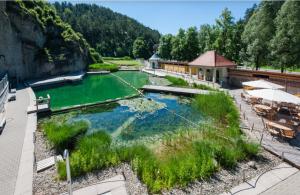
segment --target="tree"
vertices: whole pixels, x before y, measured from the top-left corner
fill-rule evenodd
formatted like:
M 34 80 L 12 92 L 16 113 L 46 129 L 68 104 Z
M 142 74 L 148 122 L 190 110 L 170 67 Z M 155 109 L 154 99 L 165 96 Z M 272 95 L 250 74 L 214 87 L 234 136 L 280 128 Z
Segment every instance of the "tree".
M 194 59 L 198 56 L 199 52 L 199 44 L 197 28 L 195 27 L 190 27 L 186 32 L 184 42 L 184 60 L 190 61 Z
M 276 65 L 281 67 L 281 72 L 283 72 L 284 68 L 293 66 L 300 65 L 300 2 L 295 1 L 287 0 L 282 6 L 275 20 L 276 30 L 276 34 L 273 38 L 271 42 L 272 54 L 274 57 L 275 61 L 274 61 Z
M 172 58 L 171 52 L 172 50 L 172 42 L 173 36 L 171 34 L 167 34 L 167 35 L 162 36 L 160 39 L 158 50 L 158 52 L 159 56 L 163 59 L 171 60 Z
M 139 37 L 143 37 L 148 46 L 149 52 L 153 53 L 153 46 L 159 42 L 160 35 L 158 31 L 152 29 L 147 27 L 135 20 L 126 16 L 113 11 L 107 8 L 93 4 L 86 4 L 82 3 L 74 4 L 63 2 L 61 3 L 55 3 L 54 5 L 58 13 L 64 21 L 70 24 L 73 29 L 84 35 L 89 44 L 93 47 L 103 56 L 115 56 L 119 57 L 124 56 L 132 56 L 133 42 Z
M 235 53 L 236 48 L 235 47 L 236 44 L 233 39 L 235 37 L 234 26 L 235 28 L 234 23 L 232 15 L 230 11 L 226 8 L 222 11 L 222 12 L 220 16 L 216 21 L 216 32 L 217 34 L 214 46 L 219 53 L 230 59 L 232 59 Z
M 247 45 L 246 53 L 248 57 L 247 61 L 251 64 L 255 64 L 256 70 L 260 67 L 259 66 L 267 64 L 270 59 L 270 41 L 272 38 L 275 31 L 275 27 L 273 19 L 276 15 L 282 4 L 282 2 L 276 1 L 264 1 L 260 3 L 259 7 L 250 18 L 248 22 L 245 27 L 245 29 L 242 35 L 242 39 L 243 43 Z
M 213 45 L 216 39 L 216 30 L 214 26 L 211 26 L 207 24 L 203 24 L 205 25 L 201 25 L 200 28 L 198 35 L 199 43 L 199 51 L 200 53 L 204 53 L 206 51 L 215 49 Z
M 134 41 L 133 46 L 133 50 L 132 52 L 134 57 L 137 58 L 141 58 L 148 59 L 150 56 L 149 50 L 148 46 L 144 40 L 144 38 L 143 37 L 139 37 Z
M 179 60 L 179 61 L 183 61 L 185 58 L 184 54 L 185 54 L 184 48 L 185 44 L 185 30 L 184 30 L 180 28 L 178 33 L 172 40 L 172 52 L 171 50 L 172 59 Z

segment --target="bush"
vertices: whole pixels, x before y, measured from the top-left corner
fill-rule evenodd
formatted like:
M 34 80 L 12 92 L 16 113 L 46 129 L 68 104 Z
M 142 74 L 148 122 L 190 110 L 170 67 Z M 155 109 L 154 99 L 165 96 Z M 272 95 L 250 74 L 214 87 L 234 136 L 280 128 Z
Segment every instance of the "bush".
M 63 151 L 65 149 L 70 149 L 74 148 L 75 144 L 78 139 L 79 136 L 84 134 L 87 130 L 88 129 L 88 125 L 86 122 L 82 121 L 76 122 L 72 124 L 64 123 L 58 123 L 54 121 L 43 123 L 42 127 L 48 139 L 55 149 L 59 151 Z
M 193 88 L 202 89 L 203 90 L 207 90 L 214 91 L 215 89 L 209 86 L 203 84 L 199 84 L 193 83 Z
M 114 72 L 118 71 L 119 67 L 117 65 L 113 64 L 99 63 L 95 63 L 97 64 L 93 64 L 89 65 L 89 69 L 91 70 L 100 71 L 104 70 L 112 72 Z
M 183 79 L 175 77 L 169 76 L 165 76 L 165 77 L 168 81 L 172 83 L 172 86 L 189 86 L 188 82 Z

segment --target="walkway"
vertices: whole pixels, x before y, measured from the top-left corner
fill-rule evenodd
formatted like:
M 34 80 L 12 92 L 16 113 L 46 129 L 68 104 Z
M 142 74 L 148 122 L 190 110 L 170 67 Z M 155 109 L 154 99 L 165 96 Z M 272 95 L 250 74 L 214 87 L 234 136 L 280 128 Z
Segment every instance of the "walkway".
M 0 137 L 0 174 L 0 194 L 8 195 L 16 193 L 19 194 L 31 194 L 30 188 L 32 188 L 32 181 L 32 177 L 28 179 L 28 175 L 32 174 L 32 170 L 28 169 L 28 166 L 24 166 L 19 168 L 21 162 L 28 162 L 25 157 L 29 158 L 33 160 L 33 151 L 30 153 L 23 153 L 28 151 L 31 147 L 33 143 L 28 147 L 28 141 L 32 141 L 34 135 L 26 129 L 30 128 L 36 128 L 36 116 L 32 115 L 28 118 L 27 112 L 27 108 L 31 102 L 30 95 L 28 89 L 21 89 L 16 91 L 16 101 L 11 102 L 7 103 L 6 112 L 6 117 L 7 123 Z M 18 176 L 23 176 L 21 183 L 27 184 L 31 184 L 31 185 L 21 190 L 27 190 L 29 187 L 29 191 L 28 193 L 24 191 L 21 192 L 19 187 L 15 185 L 19 185 L 21 177 Z M 31 168 L 33 168 L 33 164 L 31 164 Z M 19 170 L 21 174 L 23 175 L 19 175 Z M 23 144 L 25 140 L 26 144 Z M 19 191 L 20 193 L 15 192 Z
M 118 175 L 109 179 L 104 180 L 97 184 L 83 188 L 77 190 L 72 193 L 75 195 L 96 195 L 100 194 L 105 195 L 127 195 L 125 184 L 125 179 L 123 175 Z
M 80 73 L 76 73 L 65 75 L 54 77 L 48 79 L 38 80 L 28 81 L 28 85 L 31 87 L 37 87 L 51 84 L 55 84 L 62 83 L 70 81 L 73 82 L 82 80 L 82 79 L 85 74 L 84 72 L 78 72 Z
M 300 150 L 299 146 L 292 145 L 286 141 L 280 141 L 272 137 L 268 132 L 264 131 L 264 127 L 262 119 L 258 116 L 256 114 L 252 109 L 250 105 L 246 104 L 241 98 L 242 89 L 235 90 L 231 90 L 229 91 L 232 96 L 234 96 L 237 106 L 241 108 L 240 112 L 243 119 L 245 115 L 245 118 L 243 121 L 246 130 L 245 131 L 248 135 L 255 139 L 259 142 L 261 141 L 262 146 L 267 150 L 281 157 L 288 162 L 299 168 L 300 168 Z M 293 140 L 295 141 L 299 143 L 299 140 Z M 252 127 L 254 129 L 251 131 Z
M 269 189 L 262 193 L 260 194 L 263 195 L 291 195 L 300 194 L 300 172 L 298 171 L 297 173 L 289 177 L 288 179 L 281 182 Z
M 167 92 L 179 94 L 191 95 L 202 94 L 207 94 L 210 92 L 206 90 L 194 89 L 189 88 L 175 87 L 164 86 L 152 85 L 145 85 L 140 89 L 142 89 L 146 91 L 150 91 Z
M 223 193 L 220 195 L 257 195 L 262 193 L 266 191 L 279 193 L 278 189 L 277 191 L 278 186 L 280 186 L 287 181 L 289 181 L 295 177 L 292 177 L 296 174 L 300 174 L 299 170 L 285 163 L 283 163 L 278 166 L 267 172 L 257 176 L 256 177 L 237 186 L 233 188 L 228 192 Z M 299 191 L 299 188 L 297 189 L 293 187 L 292 188 L 295 195 L 298 189 Z M 281 194 L 285 194 L 287 193 L 283 193 Z M 298 182 L 299 184 L 299 179 Z

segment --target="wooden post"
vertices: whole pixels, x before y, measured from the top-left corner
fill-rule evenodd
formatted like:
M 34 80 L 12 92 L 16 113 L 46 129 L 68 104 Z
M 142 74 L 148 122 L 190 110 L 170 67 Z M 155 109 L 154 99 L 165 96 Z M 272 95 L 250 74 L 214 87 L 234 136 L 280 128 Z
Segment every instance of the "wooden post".
M 260 145 L 262 145 L 263 135 L 264 135 L 262 131 L 260 142 Z

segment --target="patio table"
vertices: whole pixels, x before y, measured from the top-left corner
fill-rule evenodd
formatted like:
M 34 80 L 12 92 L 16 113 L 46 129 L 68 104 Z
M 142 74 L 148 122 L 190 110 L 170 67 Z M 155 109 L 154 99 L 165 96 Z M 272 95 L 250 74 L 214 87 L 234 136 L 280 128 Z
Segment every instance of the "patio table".
M 272 108 L 269 106 L 261 104 L 258 104 L 254 105 L 255 108 L 263 110 L 270 111 Z
M 266 124 L 272 127 L 282 130 L 288 131 L 292 131 L 294 130 L 288 127 L 274 122 L 269 121 L 267 122 L 266 123 Z

